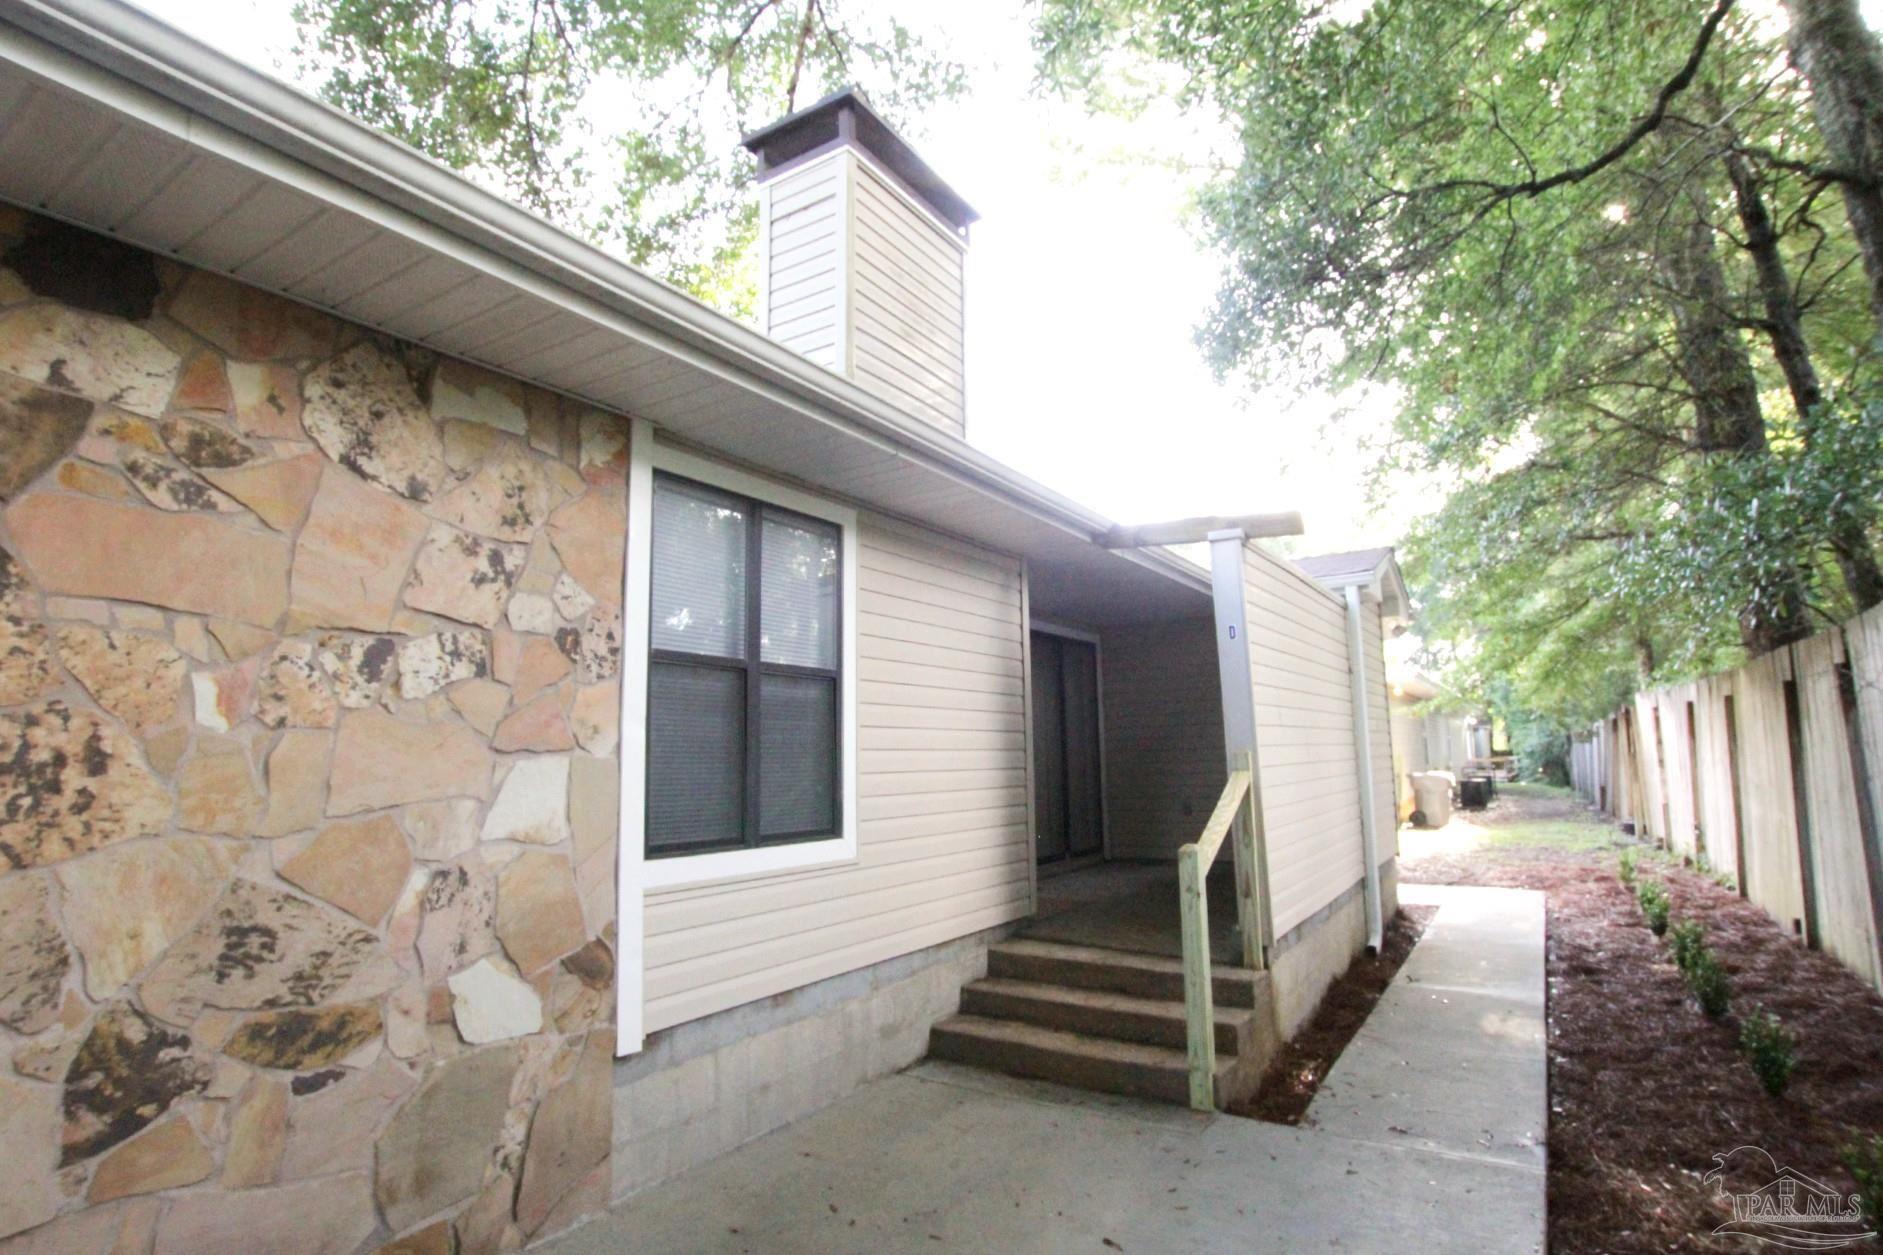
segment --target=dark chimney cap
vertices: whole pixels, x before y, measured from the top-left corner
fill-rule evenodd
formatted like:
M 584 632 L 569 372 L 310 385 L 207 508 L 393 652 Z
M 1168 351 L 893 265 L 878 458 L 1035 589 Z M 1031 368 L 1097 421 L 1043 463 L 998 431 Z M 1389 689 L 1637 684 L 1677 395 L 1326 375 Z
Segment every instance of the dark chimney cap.
M 823 154 L 849 141 L 892 175 L 925 206 L 959 231 L 980 217 L 872 108 L 859 90 L 847 86 L 810 105 L 743 137 L 742 145 L 758 157 L 760 177 Z

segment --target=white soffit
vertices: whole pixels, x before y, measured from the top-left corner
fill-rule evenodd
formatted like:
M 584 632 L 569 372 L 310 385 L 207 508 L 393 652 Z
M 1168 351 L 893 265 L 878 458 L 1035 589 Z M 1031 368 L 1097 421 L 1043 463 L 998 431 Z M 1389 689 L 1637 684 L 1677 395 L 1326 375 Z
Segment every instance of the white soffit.
M 1169 551 L 1104 552 L 1092 543 L 1111 523 L 691 298 L 569 236 L 310 96 L 244 66 L 115 0 L 13 0 L 0 10 L 0 198 L 254 285 L 608 409 L 649 419 L 689 443 L 872 507 L 1031 559 L 1046 587 L 1044 608 L 1093 623 L 1152 620 L 1207 611 L 1208 575 Z

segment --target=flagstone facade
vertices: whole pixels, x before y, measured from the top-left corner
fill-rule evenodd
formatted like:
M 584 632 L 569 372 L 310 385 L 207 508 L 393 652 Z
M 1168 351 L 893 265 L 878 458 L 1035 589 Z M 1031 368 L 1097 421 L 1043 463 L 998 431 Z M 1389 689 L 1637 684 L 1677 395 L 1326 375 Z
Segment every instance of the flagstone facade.
M 200 271 L 12 209 L 0 209 L 0 913 L 0 1139 L 0 1250 L 202 1251 L 243 1233 L 251 1251 L 500 1250 L 562 1227 L 608 1200 L 621 583 L 626 525 L 627 423 Z

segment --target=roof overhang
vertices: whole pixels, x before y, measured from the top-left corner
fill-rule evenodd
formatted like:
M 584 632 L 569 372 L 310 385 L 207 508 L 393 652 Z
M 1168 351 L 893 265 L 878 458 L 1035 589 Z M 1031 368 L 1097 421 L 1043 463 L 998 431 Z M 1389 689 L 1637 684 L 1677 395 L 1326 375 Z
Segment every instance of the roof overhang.
M 1313 577 L 1325 587 L 1339 591 L 1351 586 L 1358 587 L 1364 597 L 1377 603 L 1386 619 L 1399 622 L 1409 622 L 1411 617 L 1410 599 L 1401 569 L 1392 550 L 1388 549 L 1378 563 L 1368 570 L 1338 572 Z
M 1180 554 L 1158 549 L 1107 552 L 1098 543 L 1114 524 L 698 301 L 533 216 L 323 102 L 226 56 L 115 0 L 15 0 L 0 9 L 0 197 L 615 412 L 647 418 L 677 440 L 790 481 L 1029 560 L 1035 607 L 1092 624 L 1151 621 L 1208 612 L 1209 575 Z

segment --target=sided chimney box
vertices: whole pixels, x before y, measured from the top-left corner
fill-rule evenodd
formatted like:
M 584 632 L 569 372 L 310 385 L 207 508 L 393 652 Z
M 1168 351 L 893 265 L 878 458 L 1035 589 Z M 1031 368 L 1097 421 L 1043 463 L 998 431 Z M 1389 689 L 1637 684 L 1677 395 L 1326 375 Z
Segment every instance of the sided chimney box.
M 859 91 L 847 88 L 748 136 L 742 142 L 758 159 L 762 254 L 761 326 L 765 333 L 914 415 L 958 436 L 965 432 L 963 297 L 968 226 L 979 216 L 874 112 Z

